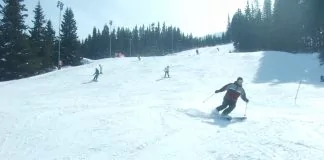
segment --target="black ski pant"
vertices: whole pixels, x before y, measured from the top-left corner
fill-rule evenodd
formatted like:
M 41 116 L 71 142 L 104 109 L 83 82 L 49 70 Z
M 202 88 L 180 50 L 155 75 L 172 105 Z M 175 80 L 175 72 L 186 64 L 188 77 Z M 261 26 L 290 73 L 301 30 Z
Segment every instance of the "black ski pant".
M 167 75 L 169 79 L 169 76 L 170 78 L 169 73 L 170 72 L 166 71 L 164 77 L 165 79 Z
M 222 104 L 223 105 L 218 106 L 216 109 L 219 111 L 225 110 L 222 112 L 222 115 L 227 115 L 233 111 L 233 110 L 236 106 L 236 102 L 234 101 L 229 100 L 225 98 L 224 97 Z
M 93 79 L 95 81 L 97 81 L 97 79 L 99 75 L 97 74 L 96 74 Z

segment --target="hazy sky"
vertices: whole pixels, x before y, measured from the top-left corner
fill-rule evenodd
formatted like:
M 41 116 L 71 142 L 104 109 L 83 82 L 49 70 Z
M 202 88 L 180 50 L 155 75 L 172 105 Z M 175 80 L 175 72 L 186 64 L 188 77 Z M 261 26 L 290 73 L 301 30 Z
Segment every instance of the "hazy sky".
M 244 8 L 246 4 L 246 0 L 94 0 L 90 1 L 82 0 L 61 0 L 64 4 L 64 9 L 69 6 L 74 13 L 77 24 L 79 38 L 84 38 L 91 33 L 94 26 L 98 28 L 101 31 L 104 25 L 109 23 L 109 19 L 113 21 L 113 26 L 123 26 L 132 28 L 136 25 L 148 25 L 154 22 L 165 22 L 167 26 L 172 25 L 178 27 L 185 33 L 191 33 L 195 36 L 202 36 L 207 34 L 225 31 L 227 23 L 228 14 L 232 15 L 239 8 Z M 50 19 L 53 23 L 54 28 L 57 33 L 58 29 L 59 15 L 59 10 L 56 6 L 57 0 L 25 0 L 24 2 L 28 10 L 28 17 L 25 23 L 31 26 L 31 21 L 34 17 L 33 11 L 38 1 L 40 2 L 43 8 L 46 19 Z

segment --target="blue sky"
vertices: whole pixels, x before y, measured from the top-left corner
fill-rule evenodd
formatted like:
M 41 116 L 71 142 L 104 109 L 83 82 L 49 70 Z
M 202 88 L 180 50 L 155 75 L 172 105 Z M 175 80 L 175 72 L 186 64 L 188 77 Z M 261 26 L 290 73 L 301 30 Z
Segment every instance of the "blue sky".
M 136 25 L 148 25 L 154 22 L 164 22 L 168 25 L 178 26 L 184 33 L 191 33 L 195 36 L 201 36 L 212 33 L 223 32 L 226 28 L 228 14 L 232 15 L 239 8 L 243 8 L 246 4 L 246 0 L 95 0 L 91 1 L 77 0 L 61 0 L 64 4 L 64 9 L 69 6 L 73 10 L 77 24 L 79 38 L 84 38 L 91 33 L 94 26 L 102 30 L 104 24 L 108 24 L 111 19 L 114 27 L 123 26 L 132 28 Z M 58 0 L 40 0 L 46 19 L 50 19 L 53 23 L 54 29 L 58 32 L 59 10 L 56 6 Z M 28 10 L 28 17 L 25 23 L 31 26 L 34 15 L 33 11 L 36 5 L 39 0 L 25 0 L 25 3 Z

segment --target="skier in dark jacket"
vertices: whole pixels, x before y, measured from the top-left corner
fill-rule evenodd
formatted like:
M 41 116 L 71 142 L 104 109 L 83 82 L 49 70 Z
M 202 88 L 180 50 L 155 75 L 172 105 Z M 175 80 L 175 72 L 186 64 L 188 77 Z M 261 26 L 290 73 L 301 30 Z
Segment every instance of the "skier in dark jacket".
M 94 76 L 93 81 L 97 81 L 97 79 L 100 73 L 97 67 L 94 74 L 93 73 Z
M 167 66 L 164 70 L 165 73 L 164 77 L 165 79 L 167 75 L 169 79 L 170 78 L 169 73 L 169 66 Z
M 223 116 L 227 116 L 230 112 L 232 112 L 235 107 L 236 107 L 236 103 L 239 97 L 241 96 L 242 100 L 243 100 L 247 103 L 250 101 L 246 98 L 246 94 L 245 91 L 242 86 L 243 80 L 243 78 L 239 77 L 238 77 L 236 81 L 234 83 L 230 83 L 224 86 L 220 89 L 215 91 L 215 93 L 219 93 L 225 91 L 227 91 L 223 99 L 222 105 L 218 106 L 215 111 L 219 112 L 220 111 L 224 110 L 221 115 Z M 228 108 L 226 107 L 229 106 Z

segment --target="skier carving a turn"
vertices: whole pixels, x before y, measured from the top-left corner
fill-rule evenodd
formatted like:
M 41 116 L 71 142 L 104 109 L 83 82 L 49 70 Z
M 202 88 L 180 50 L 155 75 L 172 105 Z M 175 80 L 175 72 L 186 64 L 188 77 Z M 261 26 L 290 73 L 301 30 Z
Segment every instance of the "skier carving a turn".
M 232 112 L 236 106 L 237 101 L 240 96 L 241 96 L 242 100 L 243 100 L 247 103 L 250 101 L 246 98 L 246 94 L 245 91 L 242 86 L 243 80 L 243 78 L 242 77 L 238 77 L 236 81 L 234 83 L 230 83 L 224 86 L 220 89 L 215 91 L 215 93 L 219 93 L 225 91 L 227 91 L 223 99 L 222 105 L 218 106 L 214 111 L 213 114 L 219 114 L 220 111 L 224 110 L 221 114 L 221 116 L 228 116 L 228 114 Z

